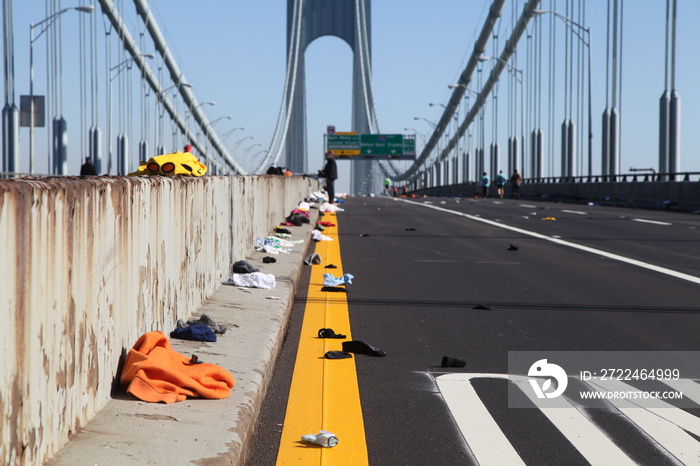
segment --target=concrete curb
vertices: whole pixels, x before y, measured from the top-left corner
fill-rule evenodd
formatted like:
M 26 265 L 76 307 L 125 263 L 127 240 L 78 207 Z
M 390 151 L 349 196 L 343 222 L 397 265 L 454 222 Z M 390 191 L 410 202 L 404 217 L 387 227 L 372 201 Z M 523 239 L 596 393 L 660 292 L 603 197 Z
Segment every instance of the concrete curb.
M 318 213 L 314 209 L 311 224 L 290 228 L 293 234 L 291 240 L 303 240 L 291 253 L 274 255 L 276 263 L 266 264 L 261 261 L 266 253 L 254 252 L 245 260 L 262 271 L 276 275 L 276 287 L 270 290 L 222 285 L 194 316 L 205 313 L 218 323 L 227 325 L 229 329 L 214 342 L 210 343 L 171 339 L 172 349 L 186 355 L 196 354 L 200 361 L 218 364 L 230 372 L 236 381 L 232 394 L 224 400 L 189 399 L 173 404 L 149 403 L 138 400 L 122 392 L 114 396 L 109 402 L 48 464 L 58 466 L 173 464 L 197 464 L 201 465 L 244 464 L 276 360 L 282 344 L 298 283 L 311 240 L 311 232 Z M 168 335 L 172 328 L 167 329 L 159 329 Z

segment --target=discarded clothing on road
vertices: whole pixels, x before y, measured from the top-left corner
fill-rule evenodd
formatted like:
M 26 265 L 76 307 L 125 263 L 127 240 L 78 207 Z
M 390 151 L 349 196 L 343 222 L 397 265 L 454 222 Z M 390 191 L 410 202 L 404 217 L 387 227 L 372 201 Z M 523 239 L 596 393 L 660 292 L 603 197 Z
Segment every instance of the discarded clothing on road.
M 327 236 L 323 235 L 320 231 L 316 230 L 312 230 L 312 237 L 314 241 L 333 241 L 333 239 Z
M 337 286 L 349 284 L 352 284 L 352 280 L 354 276 L 350 274 L 345 274 L 341 277 L 336 277 L 329 273 L 323 273 L 324 279 L 323 285 L 328 286 Z
M 342 347 L 343 351 L 348 352 L 367 355 L 369 356 L 382 357 L 386 356 L 386 352 L 378 348 L 372 346 L 368 344 L 363 341 L 357 340 L 348 341 L 342 342 Z
M 253 272 L 255 273 L 243 274 L 233 274 L 232 276 L 222 283 L 227 285 L 231 285 L 245 287 L 250 287 L 266 289 L 274 288 L 276 284 L 276 279 L 274 275 L 260 272 Z
M 305 258 L 304 263 L 307 265 L 317 265 L 322 263 L 322 259 L 318 253 L 313 253 L 311 254 Z
M 330 213 L 337 212 L 341 212 L 345 210 L 339 207 L 335 204 L 325 203 L 323 203 L 319 209 L 322 212 L 326 212 Z
M 255 248 L 258 251 L 265 252 L 269 254 L 289 253 L 294 244 L 288 240 L 271 236 L 264 238 L 257 238 Z
M 466 365 L 466 361 L 451 357 L 445 356 L 443 356 L 441 363 L 441 367 L 463 367 Z
M 342 351 L 329 351 L 325 353 L 324 357 L 327 359 L 343 359 L 352 358 L 352 356 L 350 353 Z
M 346 335 L 342 334 L 336 334 L 333 329 L 329 328 L 321 328 L 323 329 L 319 329 L 318 334 L 319 338 L 325 338 L 342 339 L 346 338 Z
M 213 330 L 205 324 L 195 324 L 193 325 L 188 325 L 181 328 L 179 327 L 174 330 L 170 333 L 170 337 L 172 338 L 195 341 L 216 342 L 217 338 Z
M 305 214 L 300 212 L 301 213 L 293 213 L 286 217 L 287 222 L 290 223 L 295 226 L 301 226 L 301 225 L 306 223 L 310 223 L 310 219 Z
M 260 270 L 254 267 L 246 261 L 241 260 L 234 263 L 233 268 L 233 273 L 245 274 L 250 273 L 257 272 Z
M 143 334 L 129 351 L 119 380 L 128 393 L 144 401 L 171 403 L 184 400 L 188 397 L 195 397 L 221 399 L 228 397 L 235 384 L 234 378 L 229 372 L 217 365 L 209 363 L 199 363 L 173 350 L 165 334 L 159 331 L 154 331 Z
M 184 328 L 190 325 L 202 324 L 208 327 L 216 334 L 224 334 L 227 330 L 227 326 L 222 324 L 218 324 L 205 313 L 198 319 L 188 319 L 186 323 L 182 318 L 177 321 L 177 328 Z
M 344 287 L 334 286 L 323 286 L 321 289 L 321 291 L 335 292 L 343 292 L 347 293 L 347 291 Z

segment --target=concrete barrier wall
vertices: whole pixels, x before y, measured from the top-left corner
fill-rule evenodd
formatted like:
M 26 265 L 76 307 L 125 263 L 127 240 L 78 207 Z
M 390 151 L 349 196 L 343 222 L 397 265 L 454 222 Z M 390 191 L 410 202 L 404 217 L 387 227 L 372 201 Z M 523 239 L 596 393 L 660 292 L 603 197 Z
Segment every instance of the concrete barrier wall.
M 318 189 L 317 181 L 311 178 L 271 176 L 247 177 L 210 176 L 201 178 L 137 177 L 109 177 L 0 180 L 0 347 L 2 362 L 0 369 L 0 412 L 2 416 L 0 463 L 17 465 L 40 464 L 57 452 L 79 428 L 85 425 L 109 400 L 121 359 L 144 332 L 174 328 L 177 319 L 190 316 L 231 271 L 233 262 L 243 259 L 253 250 L 255 238 L 267 235 L 307 194 Z

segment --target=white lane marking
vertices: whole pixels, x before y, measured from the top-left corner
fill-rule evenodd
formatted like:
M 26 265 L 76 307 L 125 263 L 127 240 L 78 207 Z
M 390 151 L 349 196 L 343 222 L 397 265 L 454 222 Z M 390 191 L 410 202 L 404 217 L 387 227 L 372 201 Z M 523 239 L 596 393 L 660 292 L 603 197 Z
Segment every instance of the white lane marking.
M 645 223 L 668 226 L 668 225 L 672 225 L 672 223 L 643 219 L 639 218 L 631 218 L 632 222 L 633 221 L 644 223 Z
M 476 459 L 479 464 L 493 464 L 526 465 L 522 460 L 479 398 L 469 380 L 466 376 L 473 378 L 485 377 L 490 378 L 507 378 L 507 375 L 493 374 L 447 374 L 436 378 L 437 385 L 453 417 Z
M 461 261 L 455 260 L 438 260 L 420 259 L 416 259 L 412 261 L 414 262 L 431 263 L 457 263 Z
M 581 215 L 587 215 L 587 212 L 580 211 L 568 210 L 561 210 L 561 212 L 568 213 L 576 214 Z
M 552 408 L 540 408 L 540 410 L 573 445 L 590 464 L 594 465 L 599 464 L 632 465 L 636 464 L 604 433 L 565 398 L 559 398 L 561 402 L 568 406 Z M 511 378 L 514 382 L 529 399 L 537 406 L 538 400 L 526 378 Z
M 642 408 L 625 399 L 609 399 L 608 401 L 616 407 L 635 424 L 662 445 L 666 450 L 683 464 L 700 464 L 700 459 L 698 455 L 698 441 L 689 434 L 700 435 L 700 419 L 686 412 L 660 400 L 654 400 L 655 405 L 667 406 L 660 408 Z M 601 392 L 621 392 L 636 391 L 635 388 L 620 381 L 612 380 L 601 381 L 596 379 L 595 383 L 588 383 Z
M 535 208 L 538 206 L 526 204 L 519 204 L 520 207 L 531 208 Z
M 515 227 L 455 211 L 434 206 L 424 205 L 424 206 L 484 223 L 548 241 L 572 248 L 599 255 L 615 260 L 671 276 L 694 283 L 700 284 L 700 277 L 694 276 L 640 261 L 579 244 L 573 243 L 560 239 L 525 230 Z M 406 202 L 418 205 L 423 205 L 412 201 L 404 200 Z
M 504 265 L 518 265 L 522 263 L 520 262 L 514 262 L 496 261 L 477 261 L 477 264 L 494 264 L 499 265 L 497 264 Z

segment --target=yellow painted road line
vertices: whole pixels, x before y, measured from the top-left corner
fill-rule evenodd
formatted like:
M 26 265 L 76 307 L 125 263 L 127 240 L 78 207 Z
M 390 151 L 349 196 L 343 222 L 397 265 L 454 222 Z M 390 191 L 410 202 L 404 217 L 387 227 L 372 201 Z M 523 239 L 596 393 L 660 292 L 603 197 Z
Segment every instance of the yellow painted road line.
M 334 240 L 316 242 L 316 252 L 322 257 L 322 264 L 312 266 L 308 295 L 290 390 L 277 460 L 277 465 L 350 465 L 357 466 L 369 464 L 354 356 L 350 359 L 324 359 L 326 351 L 342 351 L 342 339 L 318 339 L 318 329 L 331 327 L 337 334 L 345 334 L 348 340 L 352 340 L 346 293 L 321 291 L 324 273 L 330 273 L 337 277 L 343 275 L 337 226 L 324 228 L 323 234 Z M 322 429 L 334 434 L 340 440 L 337 446 L 328 448 L 300 442 L 301 436 L 307 434 L 317 434 Z M 337 225 L 337 217 L 328 215 L 324 216 Z M 324 269 L 327 264 L 335 264 L 338 269 Z

